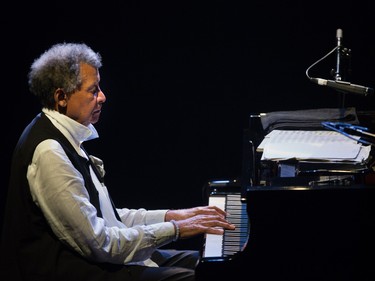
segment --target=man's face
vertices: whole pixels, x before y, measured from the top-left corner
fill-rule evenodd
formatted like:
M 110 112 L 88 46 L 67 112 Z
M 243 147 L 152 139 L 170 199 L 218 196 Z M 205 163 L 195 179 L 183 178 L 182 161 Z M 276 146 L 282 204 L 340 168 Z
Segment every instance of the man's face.
M 99 71 L 92 66 L 84 63 L 81 63 L 80 69 L 82 80 L 82 84 L 79 90 L 76 91 L 67 97 L 66 102 L 67 102 L 65 115 L 86 126 L 90 124 L 95 124 L 99 119 L 101 111 L 102 105 L 106 100 L 106 97 L 99 87 L 100 78 Z

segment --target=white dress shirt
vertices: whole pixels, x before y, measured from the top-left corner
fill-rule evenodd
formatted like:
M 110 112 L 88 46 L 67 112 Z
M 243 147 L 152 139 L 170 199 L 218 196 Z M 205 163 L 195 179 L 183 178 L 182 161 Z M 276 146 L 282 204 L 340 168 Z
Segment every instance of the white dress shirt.
M 56 140 L 48 139 L 42 142 L 36 147 L 31 163 L 28 168 L 27 176 L 33 200 L 42 211 L 55 234 L 60 240 L 74 248 L 80 254 L 94 261 L 121 264 L 139 264 L 151 266 L 158 266 L 149 259 L 155 249 L 173 241 L 175 234 L 174 225 L 170 222 L 164 222 L 166 210 L 126 209 L 128 208 L 117 209 L 120 216 L 121 222 L 116 219 L 108 194 L 106 186 L 100 182 L 91 168 L 91 175 L 99 196 L 102 218 L 97 216 L 95 207 L 90 203 L 89 196 L 84 184 L 84 180 L 80 172 L 74 167 L 61 146 Z M 99 137 L 93 125 L 87 127 L 56 111 L 43 109 L 44 113 L 69 141 L 81 156 L 88 158 L 80 147 L 82 142 Z

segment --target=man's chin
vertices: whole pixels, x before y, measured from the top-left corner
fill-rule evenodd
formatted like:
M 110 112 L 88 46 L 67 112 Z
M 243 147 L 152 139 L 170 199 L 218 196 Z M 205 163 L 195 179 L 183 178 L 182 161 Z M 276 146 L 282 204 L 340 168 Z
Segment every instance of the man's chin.
M 99 120 L 100 116 L 100 112 L 96 112 L 98 113 L 94 113 L 91 118 L 91 122 L 89 123 L 93 124 L 97 123 Z
M 92 119 L 92 121 L 90 123 L 94 125 L 95 124 L 99 121 L 99 118 L 95 119 Z

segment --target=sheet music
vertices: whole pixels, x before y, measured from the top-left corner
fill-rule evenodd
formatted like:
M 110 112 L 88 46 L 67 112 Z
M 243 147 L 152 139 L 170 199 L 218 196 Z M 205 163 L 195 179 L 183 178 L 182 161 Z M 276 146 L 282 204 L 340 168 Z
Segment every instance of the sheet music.
M 364 146 L 356 141 L 348 138 L 334 131 L 320 131 L 288 130 L 273 130 L 267 135 L 257 149 L 257 151 L 263 151 L 262 160 L 281 160 L 292 159 L 294 158 L 299 160 L 304 159 L 308 159 L 330 161 L 351 161 L 360 162 L 368 158 L 371 147 L 369 146 Z

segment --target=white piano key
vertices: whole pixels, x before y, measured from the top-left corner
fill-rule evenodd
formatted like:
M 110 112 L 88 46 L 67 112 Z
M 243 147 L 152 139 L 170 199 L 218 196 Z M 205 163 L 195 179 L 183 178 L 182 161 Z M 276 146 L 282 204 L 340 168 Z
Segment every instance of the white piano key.
M 203 255 L 203 257 L 221 257 L 222 255 L 222 251 L 223 235 L 210 234 L 206 234 L 205 237 L 205 247 Z M 217 195 L 213 196 L 210 196 L 208 204 L 211 206 L 216 206 L 224 210 L 225 210 L 225 204 L 226 199 L 225 195 Z

